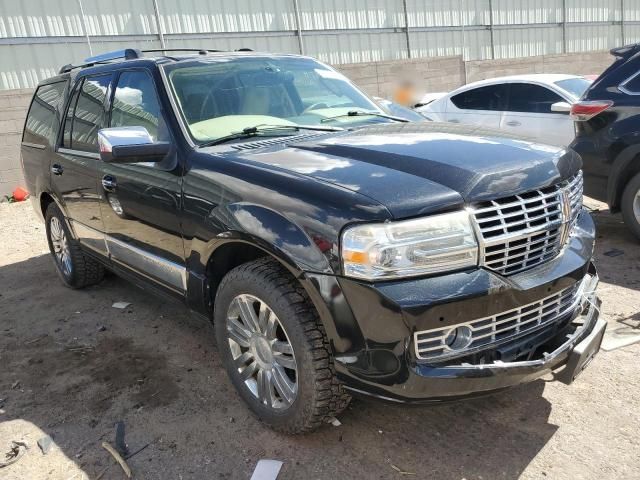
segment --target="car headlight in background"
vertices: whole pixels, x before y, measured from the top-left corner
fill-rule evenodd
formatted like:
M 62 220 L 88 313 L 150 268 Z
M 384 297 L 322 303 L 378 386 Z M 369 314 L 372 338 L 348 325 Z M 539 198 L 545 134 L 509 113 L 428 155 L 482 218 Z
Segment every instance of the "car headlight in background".
M 392 279 L 429 274 L 460 269 L 477 265 L 478 261 L 478 248 L 468 212 L 462 211 L 416 219 L 378 224 L 362 224 L 347 228 L 342 235 L 341 250 L 344 274 L 348 276 L 372 280 Z

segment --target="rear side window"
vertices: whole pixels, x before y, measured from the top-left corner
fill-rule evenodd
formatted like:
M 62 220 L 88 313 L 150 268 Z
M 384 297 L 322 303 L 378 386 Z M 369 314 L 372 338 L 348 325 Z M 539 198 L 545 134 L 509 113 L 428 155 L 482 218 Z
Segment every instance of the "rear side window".
M 76 150 L 91 152 L 98 152 L 98 143 L 97 134 L 99 129 L 104 128 L 105 116 L 104 103 L 111 80 L 111 74 L 85 78 L 70 104 L 65 123 L 65 128 L 63 138 L 63 146 Z
M 63 81 L 40 86 L 36 91 L 29 110 L 26 121 L 22 141 L 28 143 L 38 145 L 53 145 L 58 129 L 60 122 L 60 105 L 64 97 L 65 89 L 67 85 L 67 81 Z
M 463 92 L 452 97 L 451 101 L 458 109 L 479 110 L 484 110 L 501 111 L 505 109 L 507 94 L 507 86 L 503 84 L 499 85 L 493 85 L 481 87 Z
M 551 107 L 554 103 L 566 101 L 560 95 L 545 87 L 538 85 L 522 83 L 511 83 L 510 90 L 509 99 L 506 110 L 513 112 L 544 113 L 553 113 Z
M 162 117 L 161 110 L 155 86 L 150 74 L 145 71 L 126 71 L 120 74 L 114 94 L 110 125 L 112 127 L 127 127 L 132 126 L 145 127 L 153 139 L 163 141 L 168 139 L 168 133 L 166 125 Z
M 640 94 L 640 74 L 635 74 L 632 77 L 624 81 L 620 86 L 623 91 L 634 94 Z

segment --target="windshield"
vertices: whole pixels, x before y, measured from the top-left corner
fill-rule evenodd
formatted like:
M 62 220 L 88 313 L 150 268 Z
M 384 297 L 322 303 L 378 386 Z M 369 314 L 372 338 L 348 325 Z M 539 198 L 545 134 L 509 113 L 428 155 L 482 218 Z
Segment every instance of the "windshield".
M 574 78 L 563 80 L 555 82 L 556 85 L 567 92 L 573 97 L 577 100 L 577 99 L 581 98 L 584 93 L 591 84 L 591 81 L 581 77 Z
M 386 122 L 390 120 L 372 116 L 349 116 L 350 111 L 385 113 L 361 92 L 343 75 L 312 59 L 297 57 L 209 57 L 201 59 L 184 61 L 164 66 L 171 87 L 182 115 L 194 139 L 199 142 L 210 142 L 258 125 L 319 126 L 340 126 L 366 122 Z M 287 135 L 296 130 L 280 130 L 279 135 Z

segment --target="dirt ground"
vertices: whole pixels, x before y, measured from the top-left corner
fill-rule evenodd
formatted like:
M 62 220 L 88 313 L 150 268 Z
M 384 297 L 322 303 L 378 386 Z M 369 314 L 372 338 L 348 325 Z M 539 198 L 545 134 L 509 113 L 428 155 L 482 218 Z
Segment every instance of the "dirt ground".
M 357 399 L 340 418 L 341 427 L 328 426 L 311 435 L 290 437 L 274 433 L 255 419 L 243 405 L 221 368 L 210 325 L 191 316 L 183 307 L 162 301 L 111 275 L 101 285 L 82 291 L 71 291 L 60 284 L 46 248 L 44 229 L 28 204 L 0 204 L 0 463 L 12 440 L 26 440 L 30 448 L 22 459 L 0 471 L 1 479 L 94 479 L 103 472 L 103 479 L 124 479 L 123 471 L 100 445 L 104 441 L 114 444 L 115 422 L 125 421 L 127 442 L 132 452 L 149 445 L 127 461 L 137 479 L 249 479 L 259 458 L 281 459 L 284 463 L 279 479 L 376 479 L 399 478 L 442 479 L 640 479 L 640 343 L 615 349 L 617 341 L 640 334 L 640 246 L 626 230 L 618 217 L 603 211 L 595 214 L 599 233 L 596 257 L 601 276 L 600 293 L 610 329 L 601 352 L 584 374 L 570 387 L 543 379 L 491 397 L 435 407 L 399 407 Z M 35 443 L 46 434 L 53 437 L 55 444 L 45 456 Z M 122 311 L 111 307 L 116 300 L 132 303 Z

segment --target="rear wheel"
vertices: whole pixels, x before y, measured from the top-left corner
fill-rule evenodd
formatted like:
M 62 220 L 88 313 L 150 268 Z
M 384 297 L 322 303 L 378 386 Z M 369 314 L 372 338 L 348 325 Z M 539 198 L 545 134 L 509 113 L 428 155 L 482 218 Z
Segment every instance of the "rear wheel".
M 45 212 L 46 232 L 50 251 L 52 255 L 57 272 L 65 285 L 71 288 L 83 288 L 100 282 L 104 276 L 104 267 L 97 261 L 86 255 L 81 249 L 79 244 L 73 237 L 68 227 L 64 215 L 55 203 L 51 203 Z
M 621 207 L 622 213 L 625 223 L 638 240 L 640 240 L 640 174 L 638 174 L 631 179 L 625 188 L 621 200 Z
M 260 259 L 240 266 L 230 271 L 221 282 L 215 300 L 214 318 L 217 343 L 223 363 L 232 382 L 245 402 L 260 419 L 273 428 L 288 433 L 301 433 L 318 427 L 340 412 L 347 406 L 349 399 L 336 377 L 327 339 L 316 312 L 304 290 L 294 278 L 275 261 L 268 259 Z

